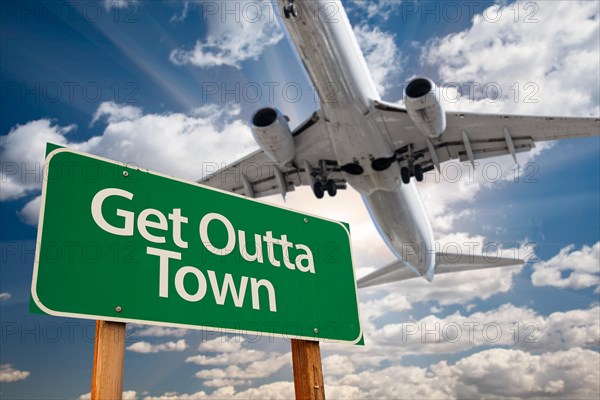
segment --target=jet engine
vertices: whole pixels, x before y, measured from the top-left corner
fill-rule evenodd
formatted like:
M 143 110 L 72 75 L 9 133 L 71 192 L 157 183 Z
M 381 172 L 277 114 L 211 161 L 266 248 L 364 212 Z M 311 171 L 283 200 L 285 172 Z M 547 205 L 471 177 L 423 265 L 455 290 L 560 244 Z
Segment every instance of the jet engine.
M 287 118 L 276 109 L 272 108 L 261 108 L 252 117 L 252 123 L 251 130 L 254 137 L 259 146 L 272 161 L 282 166 L 292 161 L 295 155 L 295 146 L 291 130 L 289 126 Z
M 424 78 L 415 78 L 409 82 L 404 93 L 404 100 L 407 111 L 411 119 L 422 133 L 429 138 L 436 138 L 440 136 L 446 128 L 446 119 L 445 112 L 439 98 L 439 93 L 435 83 L 428 79 Z

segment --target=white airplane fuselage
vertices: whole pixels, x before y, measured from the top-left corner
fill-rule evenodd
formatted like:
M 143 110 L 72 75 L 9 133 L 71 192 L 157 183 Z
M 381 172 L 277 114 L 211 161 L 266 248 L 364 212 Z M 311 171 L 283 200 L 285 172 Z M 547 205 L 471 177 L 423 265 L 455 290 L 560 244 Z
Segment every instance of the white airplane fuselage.
M 380 97 L 342 5 L 339 1 L 326 0 L 294 1 L 299 17 L 282 20 L 319 96 L 321 110 L 339 166 L 357 163 L 364 169 L 362 175 L 343 173 L 347 182 L 362 195 L 369 212 L 381 235 L 392 251 L 418 273 L 431 280 L 435 271 L 435 250 L 432 229 L 414 182 L 402 184 L 399 164 L 395 163 L 383 171 L 376 171 L 370 166 L 374 159 L 393 157 L 395 149 L 391 139 L 377 124 L 373 116 L 374 104 Z M 279 0 L 280 8 L 287 4 L 287 0 Z

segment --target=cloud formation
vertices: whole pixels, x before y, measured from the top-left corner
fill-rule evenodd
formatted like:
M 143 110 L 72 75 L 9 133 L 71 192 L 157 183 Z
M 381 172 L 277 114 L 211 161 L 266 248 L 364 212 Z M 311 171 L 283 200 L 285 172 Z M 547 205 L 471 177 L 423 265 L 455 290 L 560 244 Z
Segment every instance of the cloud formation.
M 241 368 L 237 365 L 231 365 L 225 368 L 203 369 L 194 374 L 197 378 L 205 380 L 226 379 L 234 379 L 245 380 L 263 378 L 267 378 L 282 368 L 282 367 L 291 363 L 291 353 L 282 354 L 280 353 L 272 353 L 268 357 L 258 361 L 253 361 L 245 367 Z
M 416 321 L 409 319 L 405 322 L 384 324 L 369 334 L 372 350 L 380 350 L 382 354 L 394 347 L 401 346 L 403 354 L 454 354 L 477 348 L 503 346 L 514 347 L 533 352 L 558 351 L 578 347 L 584 348 L 593 346 L 600 341 L 600 308 L 596 306 L 587 310 L 575 310 L 564 312 L 557 312 L 545 317 L 531 309 L 510 304 L 505 304 L 496 309 L 485 312 L 478 312 L 468 315 L 457 312 L 441 317 L 430 315 Z
M 392 14 L 398 11 L 402 3 L 401 1 L 377 0 L 350 0 L 346 6 L 348 13 L 360 15 L 360 19 L 369 19 L 380 18 L 387 21 Z
M 367 25 L 354 26 L 354 32 L 360 47 L 364 55 L 371 74 L 378 90 L 379 94 L 384 95 L 386 91 L 390 87 L 401 71 L 400 53 L 395 42 L 395 36 L 388 32 L 383 32 L 377 27 L 371 27 Z
M 139 353 L 147 354 L 151 353 L 168 352 L 181 352 L 185 350 L 188 346 L 185 339 L 181 339 L 176 342 L 169 342 L 157 344 L 152 344 L 148 342 L 141 341 L 130 345 L 126 348 L 127 350 Z
M 61 126 L 49 119 L 37 120 L 13 127 L 7 135 L 0 137 L 0 155 L 3 161 L 1 201 L 15 200 L 40 191 L 44 175 L 44 155 L 47 142 L 128 163 L 176 177 L 196 181 L 207 173 L 215 170 L 254 150 L 256 146 L 248 126 L 237 118 L 239 107 L 227 107 L 217 108 L 210 106 L 194 110 L 190 113 L 144 114 L 140 108 L 108 102 L 100 105 L 94 116 L 95 123 L 104 119 L 106 126 L 102 134 L 81 142 L 70 139 L 69 134 L 77 128 L 73 125 Z M 25 223 L 37 224 L 40 202 L 39 196 L 30 201 L 19 213 Z
M 592 287 L 598 288 L 600 284 L 600 241 L 592 246 L 585 245 L 578 251 L 573 244 L 561 249 L 560 253 L 547 261 L 544 261 L 534 264 L 533 269 L 534 271 L 531 277 L 534 286 L 550 286 L 562 288 L 582 289 Z
M 453 99 L 449 109 L 494 112 L 575 116 L 598 116 L 600 109 L 600 78 L 598 74 L 598 63 L 600 44 L 600 27 L 597 22 L 600 6 L 599 2 L 579 1 L 516 3 L 508 5 L 493 5 L 482 13 L 474 16 L 472 25 L 469 29 L 432 40 L 424 47 L 422 58 L 425 63 L 437 69 L 441 83 L 472 83 L 461 96 L 448 92 L 446 99 Z M 486 97 L 485 86 L 490 90 Z M 466 95 L 472 88 L 474 94 Z
M 0 382 L 4 382 L 6 383 L 19 381 L 24 380 L 29 377 L 30 373 L 31 372 L 18 370 L 13 368 L 10 364 L 0 364 Z
M 537 355 L 514 349 L 490 349 L 467 356 L 453 363 L 443 361 L 420 367 L 395 364 L 381 368 L 364 368 L 360 371 L 337 374 L 325 375 L 325 389 L 327 398 L 379 399 L 397 399 L 399 393 L 410 393 L 412 398 L 420 399 L 441 398 L 487 398 L 492 399 L 536 397 L 541 399 L 564 398 L 597 398 L 600 394 L 597 383 L 600 379 L 600 360 L 595 351 L 577 348 L 564 351 L 549 352 Z M 293 383 L 289 381 L 279 381 L 244 390 L 236 390 L 233 385 L 221 387 L 210 393 L 203 391 L 189 394 L 170 392 L 157 396 L 145 396 L 145 400 L 219 399 L 223 398 L 238 399 L 272 399 L 293 397 Z M 330 365 L 341 364 L 346 360 L 333 358 L 324 363 L 330 371 Z M 224 383 L 235 380 L 222 379 Z
M 105 6 L 106 11 L 109 11 L 113 9 L 124 9 L 131 6 L 132 5 L 136 5 L 138 2 L 138 0 L 103 0 L 104 8 Z
M 190 331 L 189 329 L 179 328 L 172 328 L 160 326 L 147 325 L 133 325 L 136 327 L 133 332 L 136 336 L 149 337 L 182 337 L 188 334 Z
M 284 37 L 276 18 L 270 2 L 243 0 L 234 2 L 224 1 L 214 1 L 204 7 L 204 16 L 209 26 L 209 32 L 205 40 L 197 40 L 194 46 L 188 49 L 182 48 L 173 50 L 170 55 L 171 62 L 177 65 L 191 65 L 202 68 L 228 66 L 241 69 L 241 64 L 247 60 L 257 60 L 266 49 L 275 45 Z

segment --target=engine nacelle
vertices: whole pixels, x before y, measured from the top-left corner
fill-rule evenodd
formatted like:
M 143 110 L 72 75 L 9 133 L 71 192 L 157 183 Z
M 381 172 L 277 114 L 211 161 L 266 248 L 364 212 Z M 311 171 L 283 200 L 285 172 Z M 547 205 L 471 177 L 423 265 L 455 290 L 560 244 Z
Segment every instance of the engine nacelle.
M 436 138 L 440 136 L 446 128 L 446 116 L 442 105 L 439 100 L 439 94 L 435 83 L 428 79 L 424 78 L 415 78 L 409 82 L 404 93 L 404 100 L 407 111 L 410 117 L 421 132 L 426 136 L 430 138 Z
M 261 108 L 252 117 L 252 122 L 251 131 L 258 145 L 272 161 L 282 166 L 292 161 L 295 155 L 295 147 L 292 133 L 287 120 L 277 109 L 271 108 Z

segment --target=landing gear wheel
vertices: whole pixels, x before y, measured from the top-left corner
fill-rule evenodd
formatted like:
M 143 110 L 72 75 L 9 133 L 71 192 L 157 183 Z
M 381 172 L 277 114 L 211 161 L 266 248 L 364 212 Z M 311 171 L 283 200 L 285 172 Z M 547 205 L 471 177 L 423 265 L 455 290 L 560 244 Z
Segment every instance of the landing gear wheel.
M 402 182 L 405 184 L 409 184 L 410 182 L 410 172 L 408 168 L 409 167 L 402 167 L 400 171 L 401 173 Z
M 332 180 L 328 180 L 326 184 L 326 190 L 330 197 L 335 197 L 337 193 L 337 187 L 336 183 Z
M 319 182 L 315 182 L 313 187 L 313 191 L 317 199 L 322 199 L 324 196 L 324 188 L 322 183 L 318 181 Z
M 421 165 L 415 165 L 414 170 L 414 175 L 417 181 L 418 182 L 422 182 L 424 178 L 423 170 Z
M 290 17 L 292 17 L 296 18 L 298 15 L 297 9 L 295 5 L 293 3 L 285 6 L 284 6 L 283 10 L 284 12 L 284 16 L 286 19 L 290 19 Z

